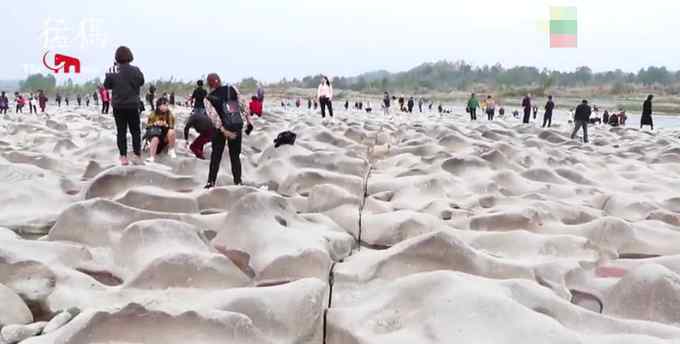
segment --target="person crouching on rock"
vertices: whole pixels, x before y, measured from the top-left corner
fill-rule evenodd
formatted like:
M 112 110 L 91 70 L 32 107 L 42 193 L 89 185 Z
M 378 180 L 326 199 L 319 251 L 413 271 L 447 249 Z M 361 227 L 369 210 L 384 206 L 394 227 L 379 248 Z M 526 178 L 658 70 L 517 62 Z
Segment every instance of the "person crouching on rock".
M 226 142 L 228 146 L 234 185 L 238 185 L 242 184 L 240 155 L 241 151 L 242 133 L 244 124 L 242 115 L 244 114 L 249 127 L 246 131 L 247 135 L 253 127 L 250 115 L 247 111 L 243 111 L 244 107 L 240 103 L 238 90 L 232 85 L 222 85 L 220 77 L 215 73 L 210 73 L 207 78 L 207 83 L 211 91 L 205 100 L 206 110 L 216 129 L 216 132 L 212 140 L 212 149 L 208 181 L 205 187 L 207 189 L 214 187 L 216 182 L 219 169 Z
M 149 157 L 146 162 L 154 163 L 156 155 L 164 151 L 166 147 L 171 158 L 176 158 L 175 147 L 176 136 L 175 127 L 175 116 L 170 112 L 167 99 L 161 98 L 157 101 L 155 110 L 151 112 L 148 118 L 145 137 L 149 143 Z
M 262 103 L 258 98 L 257 96 L 252 96 L 249 104 L 249 108 L 251 116 L 255 114 L 261 117 L 262 115 L 263 108 Z M 297 102 L 299 103 L 299 99 Z
M 206 143 L 211 142 L 215 133 L 215 130 L 211 120 L 206 113 L 203 102 L 204 96 L 201 99 L 200 107 L 194 110 L 187 121 L 184 130 L 184 136 L 187 144 L 192 153 L 199 159 L 205 159 L 204 152 L 204 147 Z M 189 132 L 192 127 L 200 134 L 189 146 Z

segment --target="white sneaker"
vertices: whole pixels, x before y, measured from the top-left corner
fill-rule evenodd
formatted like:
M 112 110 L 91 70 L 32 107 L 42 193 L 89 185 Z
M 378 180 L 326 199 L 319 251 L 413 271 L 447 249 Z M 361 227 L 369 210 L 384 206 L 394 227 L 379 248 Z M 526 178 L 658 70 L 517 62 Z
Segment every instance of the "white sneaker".
M 155 157 L 148 157 L 145 161 L 148 163 L 155 163 Z
M 170 148 L 172 149 L 169 149 L 168 153 L 170 157 L 170 158 L 175 159 L 177 157 L 176 152 L 174 148 Z

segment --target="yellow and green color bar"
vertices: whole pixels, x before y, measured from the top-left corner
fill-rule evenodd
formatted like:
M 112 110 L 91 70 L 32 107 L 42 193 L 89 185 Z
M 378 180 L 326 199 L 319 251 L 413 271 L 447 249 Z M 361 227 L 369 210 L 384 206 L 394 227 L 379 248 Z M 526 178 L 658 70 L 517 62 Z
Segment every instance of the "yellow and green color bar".
M 550 30 L 550 48 L 577 48 L 577 11 L 576 7 L 551 7 L 550 12 L 550 22 L 549 26 Z

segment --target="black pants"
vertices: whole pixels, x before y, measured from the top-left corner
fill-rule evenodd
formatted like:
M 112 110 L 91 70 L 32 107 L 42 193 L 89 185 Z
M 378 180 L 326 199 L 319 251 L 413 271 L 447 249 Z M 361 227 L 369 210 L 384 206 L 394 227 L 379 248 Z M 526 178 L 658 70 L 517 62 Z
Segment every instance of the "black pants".
M 571 135 L 571 139 L 574 139 L 577 133 L 580 128 L 583 128 L 583 139 L 585 143 L 588 143 L 588 130 L 587 132 L 588 121 L 576 120 L 574 129 Z
M 408 108 L 408 112 L 411 113 L 413 112 L 413 105 L 409 105 Z
M 121 156 L 127 156 L 127 133 L 128 127 L 132 137 L 133 152 L 136 156 L 141 156 L 141 138 L 140 115 L 138 109 L 117 109 L 113 108 L 113 113 L 115 120 L 117 131 L 117 143 L 120 155 Z
M 549 128 L 551 125 L 552 118 L 552 114 L 550 113 L 546 113 L 544 114 L 543 127 L 546 127 L 546 123 Z
M 58 100 L 57 103 L 58 103 L 58 107 L 62 106 L 61 105 L 61 100 Z
M 471 108 L 469 109 L 470 115 L 471 120 L 477 120 L 476 113 L 476 108 Z
M 22 111 L 23 106 L 21 105 L 17 105 L 16 108 L 16 113 L 23 113 L 23 109 Z
M 488 109 L 487 112 L 488 119 L 489 121 L 493 121 L 495 113 L 495 109 Z
M 530 108 L 525 108 L 524 111 L 523 123 L 527 123 L 528 124 L 530 122 L 531 110 Z
M 109 103 L 110 102 L 106 101 L 102 103 L 102 114 L 108 114 L 109 110 Z M 115 114 L 115 111 L 114 112 Z
M 242 136 L 242 131 L 237 131 L 238 138 L 227 140 L 224 134 L 218 131 L 213 135 L 212 142 L 212 149 L 208 181 L 209 184 L 215 184 L 219 170 L 222 157 L 226 143 L 228 147 L 234 184 L 239 185 L 242 183 L 241 178 L 241 164 L 240 159 Z
M 325 108 L 328 107 L 329 116 L 333 118 L 333 114 L 332 103 L 330 99 L 326 97 L 321 97 L 319 101 L 320 101 L 321 110 L 322 116 L 322 118 L 325 118 Z

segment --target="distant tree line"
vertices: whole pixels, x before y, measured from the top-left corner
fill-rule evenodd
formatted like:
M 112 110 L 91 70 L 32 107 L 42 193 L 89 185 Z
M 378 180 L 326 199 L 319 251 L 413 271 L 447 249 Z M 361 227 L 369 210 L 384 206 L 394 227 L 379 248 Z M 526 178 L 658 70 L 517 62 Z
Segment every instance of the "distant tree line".
M 334 77 L 332 81 L 335 88 L 363 91 L 401 90 L 418 91 L 435 91 L 466 90 L 477 87 L 502 90 L 506 88 L 527 87 L 546 90 L 557 87 L 610 86 L 615 90 L 624 91 L 629 85 L 656 86 L 667 86 L 680 83 L 680 71 L 672 72 L 664 67 L 650 67 L 642 69 L 636 73 L 627 73 L 619 70 L 595 73 L 587 66 L 578 67 L 570 73 L 527 66 L 521 66 L 506 68 L 499 64 L 491 66 L 473 66 L 463 61 L 451 62 L 445 60 L 433 63 L 425 63 L 405 72 L 393 73 L 382 71 L 367 73 L 354 77 Z M 320 83 L 321 75 L 315 75 L 289 81 L 284 79 L 277 84 L 284 87 L 315 88 Z
M 562 88 L 596 86 L 609 86 L 612 93 L 625 93 L 631 90 L 633 85 L 666 87 L 675 86 L 670 88 L 672 93 L 680 93 L 680 71 L 673 72 L 664 67 L 649 66 L 634 73 L 619 70 L 595 73 L 587 66 L 578 67 L 574 71 L 566 72 L 544 69 L 528 66 L 521 66 L 506 68 L 499 64 L 491 66 L 473 66 L 463 61 L 440 61 L 432 63 L 425 63 L 405 72 L 393 73 L 382 71 L 366 73 L 353 77 L 334 77 L 332 81 L 334 88 L 366 92 L 381 92 L 385 90 L 416 92 L 466 90 L 482 88 L 509 92 L 521 88 L 543 91 L 554 88 Z M 85 94 L 92 93 L 102 81 L 98 78 L 76 85 L 70 78 L 62 85 L 58 85 L 53 75 L 35 74 L 20 82 L 20 89 L 25 92 L 43 90 L 50 94 L 58 92 L 66 95 Z M 187 82 L 171 78 L 167 80 L 156 80 L 145 84 L 144 93 L 152 83 L 156 88 L 158 94 L 174 92 L 178 95 L 189 95 L 195 86 L 195 80 Z M 283 79 L 277 83 L 269 84 L 270 87 L 289 88 L 315 88 L 320 84 L 321 74 L 290 80 Z M 243 93 L 253 93 L 259 83 L 256 79 L 250 77 L 242 80 L 237 84 Z
M 58 93 L 64 95 L 79 95 L 92 94 L 102 84 L 102 80 L 98 78 L 93 79 L 81 84 L 75 84 L 71 78 L 67 79 L 63 84 L 58 85 L 55 77 L 51 74 L 32 74 L 24 80 L 19 82 L 19 90 L 22 92 L 35 92 L 42 90 L 51 95 Z M 142 91 L 145 92 L 149 89 L 151 85 L 155 86 L 157 94 L 169 93 L 173 92 L 178 95 L 190 95 L 196 86 L 196 81 L 203 78 L 196 78 L 196 80 L 188 81 L 175 80 L 173 77 L 167 80 L 154 80 L 146 83 Z M 257 89 L 258 81 L 251 77 L 244 79 L 237 84 L 239 88 L 242 92 L 253 92 Z

